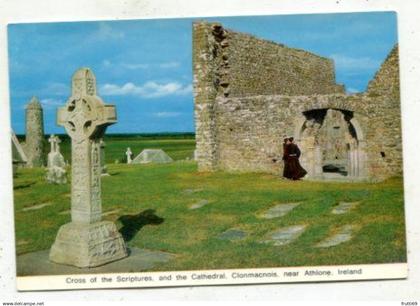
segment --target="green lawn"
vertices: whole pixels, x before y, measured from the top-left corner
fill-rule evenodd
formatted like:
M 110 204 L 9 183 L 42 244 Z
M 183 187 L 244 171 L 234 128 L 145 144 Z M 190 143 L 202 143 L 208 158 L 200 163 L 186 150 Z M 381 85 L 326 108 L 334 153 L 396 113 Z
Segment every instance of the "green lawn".
M 102 178 L 103 212 L 115 212 L 107 215 L 103 219 L 115 221 L 126 239 L 128 246 L 168 252 L 177 254 L 177 258 L 158 266 L 153 270 L 181 270 L 272 267 L 291 266 L 406 262 L 406 256 L 402 178 L 393 178 L 381 183 L 336 183 L 295 181 L 285 181 L 274 175 L 258 174 L 198 173 L 195 162 L 179 160 L 191 156 L 195 145 L 192 139 L 167 140 L 125 141 L 108 141 L 107 159 L 110 163 L 129 145 L 134 152 L 146 147 L 161 147 L 178 161 L 162 165 L 130 165 L 109 163 L 108 168 L 111 176 Z M 15 180 L 15 206 L 17 254 L 49 249 L 60 226 L 70 221 L 70 215 L 66 213 L 70 207 L 70 185 L 48 185 L 44 179 L 45 169 L 20 169 Z M 296 241 L 284 246 L 275 246 L 258 242 L 265 239 L 266 235 L 280 227 L 305 224 L 307 229 Z M 346 224 L 353 224 L 358 228 L 353 239 L 337 246 L 326 248 L 314 248 L 315 244 Z M 263 212 L 277 203 L 303 202 L 285 217 L 264 220 L 258 216 Z M 248 231 L 248 236 L 243 240 L 233 242 L 216 238 L 230 227 Z M 355 209 L 344 215 L 333 215 L 330 210 L 341 201 L 362 201 Z M 190 206 L 202 200 L 209 200 L 209 205 L 190 211 Z M 23 208 L 45 203 L 49 205 L 37 210 L 22 211 Z

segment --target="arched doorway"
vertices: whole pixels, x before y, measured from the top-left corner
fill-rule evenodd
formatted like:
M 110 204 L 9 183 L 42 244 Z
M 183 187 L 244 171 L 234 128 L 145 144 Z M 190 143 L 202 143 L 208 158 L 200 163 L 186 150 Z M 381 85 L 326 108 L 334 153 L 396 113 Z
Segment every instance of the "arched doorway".
M 303 112 L 302 117 L 296 129 L 295 136 L 301 148 L 302 153 L 301 160 L 301 164 L 308 172 L 307 178 L 320 179 L 335 179 L 354 180 L 365 178 L 365 170 L 364 135 L 352 111 L 340 109 L 326 108 L 324 109 L 315 109 Z

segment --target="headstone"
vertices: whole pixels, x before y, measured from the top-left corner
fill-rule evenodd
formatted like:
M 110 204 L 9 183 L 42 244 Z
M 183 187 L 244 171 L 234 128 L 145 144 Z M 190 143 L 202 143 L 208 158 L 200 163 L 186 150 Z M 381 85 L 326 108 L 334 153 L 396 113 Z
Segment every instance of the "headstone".
M 26 166 L 27 164 L 27 158 L 25 153 L 14 132 L 12 130 L 11 134 L 12 152 L 13 173 L 15 173 L 17 169 L 17 168 Z
M 48 154 L 47 173 L 47 181 L 50 183 L 59 184 L 63 184 L 67 183 L 66 168 L 66 164 L 64 158 L 60 152 L 59 142 L 60 144 L 61 140 L 57 136 L 51 135 L 48 141 L 50 142 L 50 153 Z
M 132 162 L 132 156 L 133 154 L 130 148 L 131 147 L 128 147 L 126 153 L 125 153 L 127 157 L 127 164 L 131 164 Z
M 135 164 L 159 163 L 168 163 L 173 162 L 173 159 L 166 154 L 163 150 L 159 149 L 144 149 L 140 154 L 133 159 L 132 163 Z
M 109 176 L 109 174 L 107 170 L 107 167 L 105 161 L 105 149 L 106 145 L 102 138 L 100 141 L 100 151 L 101 169 L 101 176 Z
M 72 140 L 72 172 L 71 205 L 71 222 L 62 226 L 59 230 L 55 241 L 51 248 L 49 257 L 52 262 L 76 266 L 81 268 L 98 266 L 127 257 L 127 251 L 124 241 L 115 224 L 110 221 L 101 221 L 102 210 L 101 203 L 101 176 L 100 153 L 100 139 L 104 136 L 106 127 L 117 122 L 115 106 L 105 104 L 96 94 L 96 82 L 93 74 L 89 68 L 81 68 L 72 77 L 72 93 L 65 106 L 58 109 L 57 114 L 57 123 L 65 128 Z
M 36 97 L 33 97 L 26 107 L 26 134 L 25 145 L 26 155 L 28 159 L 28 167 L 40 167 L 44 166 L 45 162 L 44 155 L 44 138 L 43 115 L 43 110 L 41 105 L 39 101 Z

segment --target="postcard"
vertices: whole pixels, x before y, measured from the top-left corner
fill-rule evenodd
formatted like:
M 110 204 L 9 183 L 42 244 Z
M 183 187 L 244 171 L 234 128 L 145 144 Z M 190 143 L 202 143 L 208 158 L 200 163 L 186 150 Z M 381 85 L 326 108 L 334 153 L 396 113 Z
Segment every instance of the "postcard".
M 381 12 L 157 19 L 9 24 L 8 31 L 10 92 L 12 135 L 17 288 L 22 291 L 78 289 L 305 282 L 407 278 L 407 256 L 405 231 L 399 61 L 396 12 Z

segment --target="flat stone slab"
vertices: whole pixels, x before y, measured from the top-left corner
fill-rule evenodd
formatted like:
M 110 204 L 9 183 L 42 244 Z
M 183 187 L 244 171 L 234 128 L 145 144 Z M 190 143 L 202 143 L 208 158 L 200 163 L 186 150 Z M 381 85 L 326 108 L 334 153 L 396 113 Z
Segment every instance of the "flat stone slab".
M 284 216 L 295 208 L 302 203 L 284 203 L 282 204 L 278 204 L 273 207 L 272 207 L 265 212 L 261 215 L 261 218 L 269 219 L 276 218 Z
M 338 206 L 337 206 L 332 210 L 332 214 L 344 214 L 355 208 L 360 202 L 340 202 Z
M 205 190 L 201 188 L 197 188 L 195 189 L 190 188 L 188 189 L 183 190 L 183 193 L 187 194 L 191 194 Z
M 131 248 L 128 257 L 94 268 L 81 268 L 53 263 L 49 261 L 49 250 L 38 251 L 17 256 L 17 276 L 48 275 L 84 274 L 91 273 L 111 273 L 134 272 L 139 272 L 151 269 L 159 264 L 167 262 L 174 259 L 177 255 L 159 251 L 154 251 L 145 249 Z
M 200 201 L 190 206 L 189 209 L 191 209 L 191 210 L 200 208 L 210 203 L 208 200 L 200 200 Z
M 102 215 L 102 216 L 106 216 L 116 214 L 120 212 L 120 209 L 114 209 L 116 210 L 111 210 L 103 212 Z
M 264 243 L 268 243 L 272 244 L 276 246 L 282 246 L 290 243 L 298 238 L 305 230 L 306 226 L 304 225 L 294 225 L 296 226 L 283 227 L 271 233 L 268 240 L 262 241 Z
M 354 230 L 354 226 L 352 225 L 344 225 L 336 234 L 331 236 L 316 244 L 316 247 L 320 247 L 322 248 L 335 246 L 347 241 L 351 240 Z
M 226 240 L 232 241 L 245 239 L 244 238 L 247 236 L 247 232 L 237 229 L 229 229 L 219 235 L 217 239 Z
M 38 210 L 45 207 L 50 206 L 54 203 L 48 202 L 46 203 L 44 203 L 28 207 L 23 208 L 22 211 L 25 211 Z

